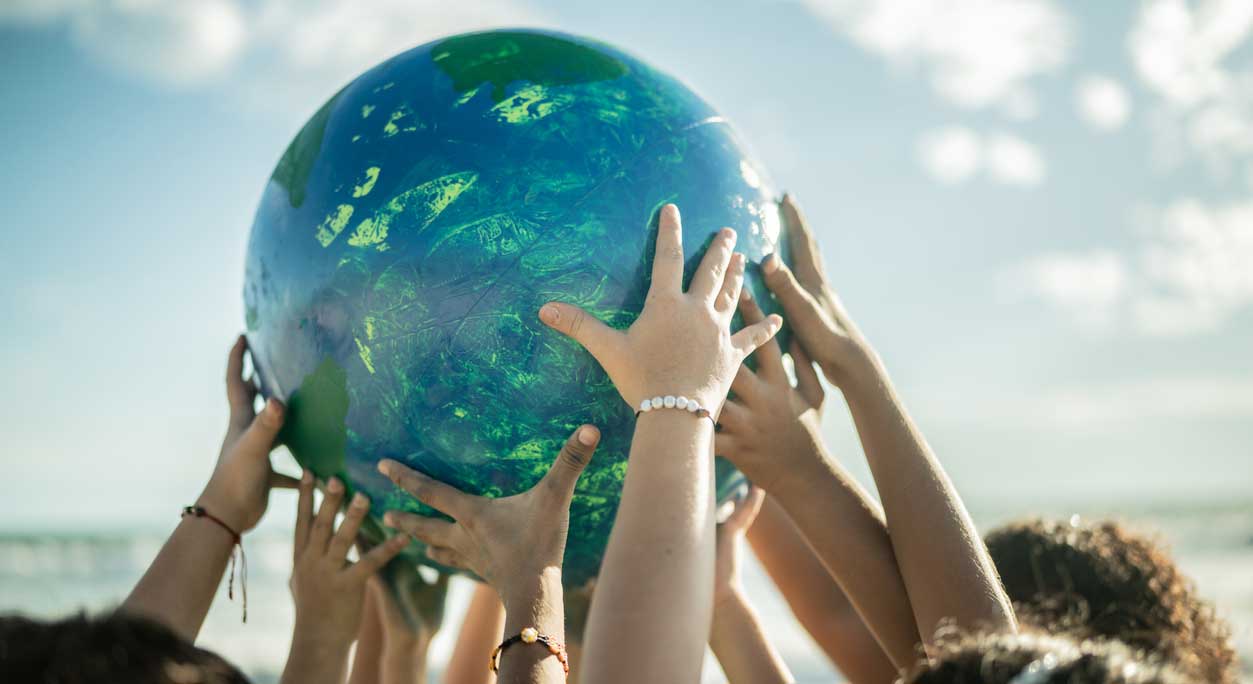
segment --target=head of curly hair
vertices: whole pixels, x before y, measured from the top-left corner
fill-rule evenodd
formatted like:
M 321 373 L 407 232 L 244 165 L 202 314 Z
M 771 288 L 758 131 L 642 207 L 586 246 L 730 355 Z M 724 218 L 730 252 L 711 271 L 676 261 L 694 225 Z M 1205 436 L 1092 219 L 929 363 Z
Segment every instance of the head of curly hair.
M 142 617 L 119 612 L 95 616 L 80 614 L 54 621 L 43 621 L 15 615 L 0 615 L 0 682 L 43 682 L 61 684 L 114 684 L 120 682 L 139 684 L 247 684 L 248 680 L 233 666 L 217 655 L 197 647 L 164 625 Z
M 1020 620 L 1026 626 L 1078 639 L 1114 639 L 1173 663 L 1179 670 L 1209 682 L 1231 684 L 1237 680 L 1236 655 L 1230 639 L 1230 627 L 1216 615 L 1213 606 L 1199 597 L 1192 581 L 1182 573 L 1162 546 L 1153 538 L 1135 533 L 1112 521 L 1085 523 L 1033 519 L 1006 525 L 987 534 L 986 544 Z
M 1159 660 L 1144 655 L 1116 642 L 1106 641 L 1076 641 L 1066 637 L 1029 633 L 952 633 L 939 636 L 931 654 L 903 677 L 906 684 L 1190 684 L 1196 680 L 1186 677 Z

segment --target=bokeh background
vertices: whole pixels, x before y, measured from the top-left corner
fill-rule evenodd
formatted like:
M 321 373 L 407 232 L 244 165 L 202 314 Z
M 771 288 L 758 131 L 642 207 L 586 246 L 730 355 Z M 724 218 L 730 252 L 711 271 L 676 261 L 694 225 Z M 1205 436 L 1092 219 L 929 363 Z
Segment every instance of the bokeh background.
M 450 33 L 496 26 L 546 26 L 607 40 L 684 79 L 729 117 L 779 184 L 797 195 L 817 230 L 834 284 L 874 344 L 983 529 L 1026 514 L 1116 516 L 1160 533 L 1234 626 L 1248 669 L 1253 658 L 1253 116 L 1253 4 L 1243 0 L 1088 2 L 1049 0 L 787 0 L 580 2 L 569 0 L 0 0 L 0 284 L 3 474 L 0 478 L 0 608 L 50 616 L 113 604 L 124 596 L 211 470 L 226 419 L 221 381 L 226 352 L 241 324 L 242 256 L 254 206 L 277 158 L 305 119 L 345 81 L 393 53 Z M 294 500 L 280 494 L 250 544 L 254 605 L 248 626 L 225 600 L 213 609 L 203 640 L 267 682 L 282 668 L 292 618 L 285 586 Z M 832 681 L 832 672 L 755 569 L 749 580 L 780 648 L 803 681 Z M 869 481 L 847 414 L 834 401 L 825 428 L 836 452 Z M 435 650 L 437 663 L 455 626 L 456 610 Z

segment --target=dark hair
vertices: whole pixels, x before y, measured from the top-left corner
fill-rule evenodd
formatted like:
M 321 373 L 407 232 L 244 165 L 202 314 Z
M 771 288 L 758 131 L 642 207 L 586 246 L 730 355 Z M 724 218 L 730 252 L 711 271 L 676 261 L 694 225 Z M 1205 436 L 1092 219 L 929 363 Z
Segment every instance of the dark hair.
M 119 684 L 247 684 L 247 679 L 234 667 L 217 655 L 196 647 L 162 624 L 142 617 L 114 612 L 95 617 L 80 614 L 54 622 L 40 621 L 16 615 L 0 616 L 0 680 L 8 684 Z
M 1031 633 L 994 633 L 972 634 L 949 633 L 939 636 L 930 657 L 922 660 L 903 679 L 908 684 L 1189 684 L 1195 680 L 1188 679 L 1159 660 L 1149 659 L 1123 645 L 1109 641 L 1075 641 L 1068 638 Z
M 989 533 L 985 541 L 1021 623 L 1031 627 L 1081 640 L 1099 638 L 1114 639 L 1172 662 L 1178 669 L 1208 682 L 1233 683 L 1237 680 L 1236 656 L 1230 640 L 1230 627 L 1216 615 L 1212 605 L 1199 597 L 1191 580 L 1180 571 L 1162 546 L 1150 537 L 1130 532 L 1117 522 L 1105 521 L 1083 524 L 1076 517 L 1069 522 L 1034 519 L 1006 525 Z

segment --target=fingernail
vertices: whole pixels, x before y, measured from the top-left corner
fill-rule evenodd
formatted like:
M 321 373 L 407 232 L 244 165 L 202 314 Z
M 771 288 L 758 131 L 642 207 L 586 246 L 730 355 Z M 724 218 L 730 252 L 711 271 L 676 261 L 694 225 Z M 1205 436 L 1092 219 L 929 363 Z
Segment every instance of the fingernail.
M 560 318 L 560 313 L 558 308 L 552 304 L 546 304 L 541 308 L 539 313 L 541 320 L 549 324 L 555 324 L 559 322 Z
M 308 469 L 304 469 L 302 473 L 301 480 L 302 484 L 307 485 L 312 484 L 313 480 L 313 475 Z
M 773 273 L 778 270 L 779 264 L 779 260 L 776 253 L 772 253 L 763 260 L 762 265 L 763 272 L 768 275 Z
M 741 290 L 741 299 L 747 302 L 753 300 L 753 296 L 750 290 L 746 287 Z
M 590 426 L 583 426 L 578 433 L 577 438 L 580 443 L 585 446 L 591 446 L 596 443 L 597 434 L 597 430 Z
M 729 228 L 723 228 L 721 232 L 721 237 L 731 243 L 734 244 L 737 238 L 736 230 Z
M 399 534 L 388 540 L 388 544 L 394 549 L 402 548 L 408 544 L 409 541 L 406 535 Z
M 381 460 L 377 465 L 377 470 L 382 474 L 386 476 L 390 477 L 390 461 L 386 460 Z
M 389 511 L 384 514 L 383 519 L 384 524 L 390 527 L 396 527 L 395 523 L 396 519 L 394 514 Z
M 357 492 L 353 497 L 351 504 L 354 508 L 363 508 L 368 505 L 368 499 L 363 493 Z
M 266 402 L 264 409 L 268 416 L 275 419 L 279 418 L 282 416 L 284 408 L 283 404 L 276 398 L 269 398 Z
M 328 491 L 335 494 L 342 493 L 344 486 L 341 480 L 336 477 L 332 477 L 329 481 L 327 487 Z

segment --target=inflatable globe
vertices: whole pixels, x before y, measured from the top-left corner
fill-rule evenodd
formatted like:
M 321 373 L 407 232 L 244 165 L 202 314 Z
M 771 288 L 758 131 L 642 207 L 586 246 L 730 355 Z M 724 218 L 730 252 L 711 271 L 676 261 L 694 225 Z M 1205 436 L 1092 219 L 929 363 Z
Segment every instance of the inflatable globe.
M 682 212 L 689 279 L 713 233 L 725 225 L 739 230 L 738 248 L 755 264 L 778 247 L 780 223 L 772 190 L 725 120 L 683 84 L 617 49 L 586 39 L 540 31 L 493 31 L 449 37 L 405 52 L 375 67 L 344 87 L 311 118 L 283 154 L 261 198 L 248 248 L 244 293 L 247 335 L 262 391 L 286 401 L 290 410 L 282 438 L 298 462 L 322 479 L 335 475 L 372 498 L 370 534 L 376 541 L 388 533 L 378 522 L 386 509 L 433 513 L 378 474 L 375 463 L 390 457 L 468 492 L 500 498 L 528 489 L 545 474 L 568 435 L 582 422 L 598 425 L 604 438 L 574 497 L 565 564 L 566 584 L 579 585 L 596 575 L 619 501 L 635 417 L 595 360 L 578 345 L 540 323 L 536 311 L 550 299 L 574 303 L 622 329 L 637 317 L 647 292 L 658 209 L 673 201 Z M 744 481 L 728 463 L 718 462 L 719 496 L 726 497 Z M 771 303 L 755 266 L 747 282 L 762 303 Z M 416 544 L 405 550 L 411 560 L 425 562 Z

